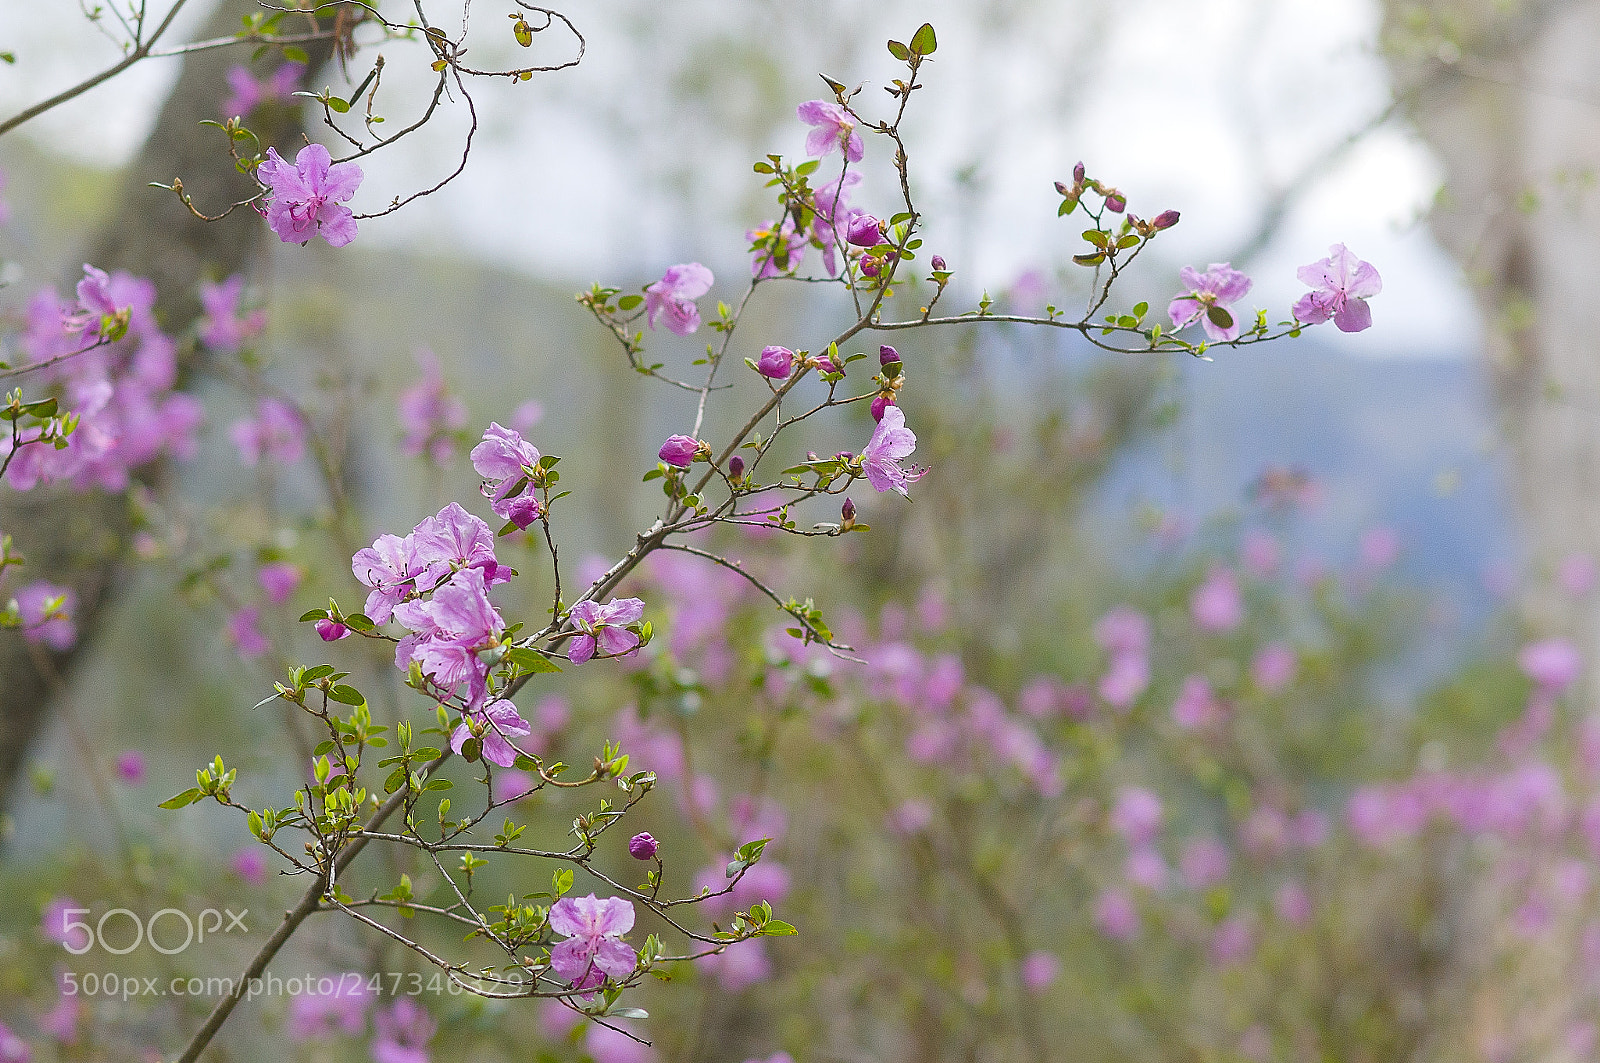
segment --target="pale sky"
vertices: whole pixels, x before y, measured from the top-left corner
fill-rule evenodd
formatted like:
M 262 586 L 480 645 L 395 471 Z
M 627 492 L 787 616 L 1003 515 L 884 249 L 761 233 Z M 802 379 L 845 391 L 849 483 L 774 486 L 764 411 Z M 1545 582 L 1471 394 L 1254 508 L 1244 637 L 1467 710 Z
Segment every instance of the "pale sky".
M 822 89 L 812 71 L 879 84 L 896 73 L 880 42 L 893 31 L 904 37 L 931 10 L 941 44 L 909 130 L 920 172 L 919 203 L 930 215 L 929 248 L 961 247 L 965 260 L 954 263 L 962 283 L 1000 292 L 1025 268 L 1053 269 L 1076 249 L 1078 226 L 1056 221 L 1052 184 L 1079 159 L 1123 189 L 1146 217 L 1170 206 L 1183 211 L 1184 223 L 1161 239 L 1167 259 L 1131 298 L 1165 299 L 1176 264 L 1203 265 L 1238 246 L 1254 223 L 1264 175 L 1281 182 L 1384 106 L 1388 90 L 1372 45 L 1377 16 L 1373 0 L 1111 0 L 1099 32 L 1074 5 L 1045 3 L 1020 12 L 1001 30 L 959 0 L 884 0 L 869 7 L 845 0 L 795 0 L 790 10 L 813 15 L 813 35 L 773 33 L 784 45 L 767 49 L 798 91 L 788 108 Z M 374 246 L 447 245 L 574 285 L 602 276 L 626 280 L 692 256 L 736 269 L 757 186 L 747 158 L 707 151 L 716 129 L 673 130 L 691 117 L 665 114 L 635 140 L 597 122 L 598 100 L 637 119 L 669 92 L 651 79 L 684 78 L 694 64 L 671 50 L 704 46 L 716 60 L 716 31 L 735 33 L 745 10 L 729 0 L 684 0 L 672 10 L 637 0 L 592 0 L 576 15 L 589 38 L 589 57 L 580 69 L 531 86 L 482 85 L 478 93 L 485 129 L 468 173 L 445 191 L 392 217 L 364 224 L 361 240 Z M 1302 290 L 1293 271 L 1339 241 L 1378 266 L 1386 283 L 1369 333 L 1336 339 L 1343 349 L 1380 356 L 1470 353 L 1479 330 L 1455 268 L 1417 221 L 1439 185 L 1440 170 L 1427 151 L 1399 124 L 1381 130 L 1309 187 L 1268 252 L 1253 264 L 1254 302 L 1280 315 Z M 2 0 L 9 8 L 3 47 L 18 52 L 18 65 L 0 68 L 0 109 L 11 111 L 113 57 L 111 45 L 84 24 L 72 0 L 26 5 Z M 34 124 L 32 136 L 70 154 L 114 163 L 139 143 L 175 66 L 149 63 Z M 443 123 L 410 143 L 364 161 L 368 208 L 453 166 L 457 130 Z M 692 210 L 667 210 L 677 201 L 636 187 L 661 179 L 655 166 L 691 173 Z M 1064 69 L 1069 51 L 1095 37 L 1093 74 L 1080 85 Z M 806 128 L 792 120 L 758 148 L 800 155 Z M 984 186 L 976 206 L 963 199 L 949 175 L 979 161 Z M 404 45 L 390 45 L 386 79 L 401 86 L 408 66 Z M 869 87 L 866 106 L 887 107 L 887 96 Z M 869 160 L 883 168 L 883 146 L 869 141 Z M 890 187 L 869 175 L 866 197 Z M 966 212 L 972 241 L 953 219 Z

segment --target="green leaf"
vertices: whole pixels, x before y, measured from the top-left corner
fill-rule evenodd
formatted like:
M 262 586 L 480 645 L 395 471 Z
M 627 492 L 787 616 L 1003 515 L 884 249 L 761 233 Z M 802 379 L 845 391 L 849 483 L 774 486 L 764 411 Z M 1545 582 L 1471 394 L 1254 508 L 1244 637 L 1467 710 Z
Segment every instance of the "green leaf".
M 925 22 L 916 32 L 910 44 L 910 50 L 920 56 L 926 56 L 934 53 L 937 46 L 935 31 L 931 24 Z
M 191 788 L 157 805 L 163 809 L 176 809 L 184 807 L 199 799 L 202 795 L 198 788 Z
M 761 935 L 768 936 L 784 936 L 795 935 L 799 932 L 793 925 L 781 920 L 772 919 L 763 924 L 760 930 Z
M 364 704 L 366 700 L 359 690 L 347 685 L 341 684 L 335 686 L 327 693 L 331 699 L 342 704 L 353 706 L 358 706 Z
M 336 113 L 347 113 L 350 109 L 350 103 L 339 97 L 329 96 L 325 101 L 327 106 Z
M 629 311 L 639 306 L 644 301 L 642 296 L 635 294 L 630 294 L 619 299 L 618 304 L 619 308 L 624 311 Z
M 1232 327 L 1234 323 L 1234 318 L 1225 308 L 1213 305 L 1207 309 L 1206 316 L 1211 323 L 1222 329 L 1227 329 Z
M 910 52 L 906 45 L 894 40 L 887 41 L 887 49 L 893 57 L 901 61 L 908 61 L 910 58 Z
M 294 45 L 288 45 L 283 48 L 282 53 L 285 60 L 309 65 L 310 61 L 308 53 L 303 49 Z

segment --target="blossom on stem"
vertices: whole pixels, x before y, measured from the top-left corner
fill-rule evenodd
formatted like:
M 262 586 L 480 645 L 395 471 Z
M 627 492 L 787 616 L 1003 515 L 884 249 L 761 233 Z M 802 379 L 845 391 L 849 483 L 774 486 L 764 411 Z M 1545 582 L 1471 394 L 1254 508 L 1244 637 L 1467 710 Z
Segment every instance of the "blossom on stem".
M 228 618 L 225 632 L 227 640 L 242 659 L 249 660 L 262 656 L 271 649 L 271 643 L 260 629 L 260 609 L 252 605 L 235 610 Z
M 491 500 L 491 507 L 497 515 L 525 529 L 542 515 L 543 508 L 530 481 L 531 471 L 537 470 L 541 456 L 537 449 L 523 439 L 518 432 L 491 422 L 480 443 L 473 448 L 470 456 L 474 467 L 484 479 L 481 492 Z
M 630 840 L 628 848 L 630 855 L 639 860 L 650 860 L 656 856 L 658 845 L 657 841 L 647 832 L 643 832 L 636 835 Z
M 807 242 L 806 234 L 796 230 L 792 218 L 786 216 L 780 221 L 768 221 L 758 228 L 746 231 L 746 239 L 750 241 L 752 257 L 751 270 L 753 279 L 767 279 L 783 275 L 797 268 L 803 259 Z M 833 273 L 832 238 L 830 229 L 828 241 L 824 243 L 824 254 L 829 273 Z
M 509 739 L 530 735 L 533 729 L 520 715 L 514 704 L 505 700 L 494 701 L 483 711 L 471 713 L 458 724 L 451 736 L 451 749 L 459 755 L 468 739 L 477 736 L 481 741 L 481 757 L 501 767 L 511 767 L 515 761 L 518 752 Z
M 285 62 L 266 78 L 258 81 L 247 66 L 238 63 L 227 71 L 225 77 L 232 93 L 222 104 L 223 116 L 246 118 L 264 102 L 287 102 L 293 100 L 293 93 L 306 69 L 306 65 L 298 62 Z
M 427 1045 L 437 1031 L 437 1023 L 425 1009 L 408 996 L 400 996 L 391 1009 L 377 1011 L 373 1017 L 374 1035 L 370 1048 L 374 1063 L 429 1063 Z
M 257 178 L 272 193 L 263 211 L 269 225 L 282 242 L 306 243 L 319 232 L 332 247 L 344 247 L 357 236 L 357 226 L 352 211 L 342 203 L 354 195 L 363 177 L 362 169 L 354 162 L 332 163 L 327 147 L 313 143 L 301 149 L 291 167 L 271 148 L 257 170 Z
M 24 638 L 30 643 L 44 645 L 58 651 L 70 649 L 76 641 L 75 617 L 77 600 L 74 590 L 45 581 L 36 581 L 20 587 L 15 596 L 21 620 Z
M 894 490 L 907 497 L 906 485 L 922 478 L 928 470 L 919 468 L 903 469 L 898 462 L 915 452 L 916 436 L 905 424 L 904 412 L 897 406 L 885 406 L 883 414 L 861 456 L 861 464 L 869 483 L 879 492 Z
M 680 468 L 688 468 L 701 449 L 702 443 L 693 437 L 682 435 L 672 435 L 665 441 L 658 452 L 659 459 L 667 464 Z
M 653 329 L 657 326 L 658 320 L 665 316 L 667 330 L 681 336 L 691 334 L 699 327 L 701 319 L 695 300 L 709 292 L 714 282 L 712 271 L 700 263 L 685 263 L 670 267 L 660 280 L 648 286 L 645 292 L 648 325 Z
M 598 652 L 605 656 L 618 656 L 629 652 L 639 646 L 640 636 L 628 630 L 626 626 L 641 620 L 644 602 L 637 598 L 613 599 L 603 607 L 593 601 L 581 601 L 571 608 L 569 617 L 580 633 L 574 639 L 568 651 L 569 660 L 575 664 L 582 664 L 589 660 Z
M 1349 333 L 1362 331 L 1371 326 L 1371 310 L 1366 300 L 1379 294 L 1382 289 L 1381 277 L 1372 265 L 1354 256 L 1343 243 L 1331 245 L 1329 257 L 1297 269 L 1298 278 L 1313 289 L 1296 302 L 1292 311 L 1296 320 L 1304 324 L 1320 324 L 1331 317 L 1339 330 Z
M 603 984 L 607 976 L 621 981 L 632 974 L 637 962 L 635 950 L 619 939 L 634 927 L 635 915 L 633 905 L 623 898 L 598 899 L 593 893 L 584 898 L 564 897 L 551 906 L 548 917 L 550 929 L 566 938 L 551 950 L 551 967 L 578 989 L 591 989 Z
M 779 346 L 766 346 L 755 363 L 757 371 L 762 375 L 772 379 L 784 380 L 788 378 L 793 368 L 794 352 L 787 348 Z
M 423 674 L 451 696 L 464 684 L 469 706 L 480 706 L 486 692 L 488 666 L 477 655 L 496 644 L 506 624 L 489 600 L 483 569 L 468 566 L 456 572 L 426 600 L 403 601 L 394 607 L 393 616 L 413 633 L 402 639 L 396 648 L 396 665 L 403 670 L 415 661 Z
M 1180 272 L 1180 278 L 1188 289 L 1169 303 L 1169 316 L 1175 328 L 1182 328 L 1199 320 L 1208 336 L 1214 341 L 1233 341 L 1240 335 L 1240 324 L 1230 306 L 1249 292 L 1252 285 L 1251 279 L 1226 263 L 1212 264 L 1204 274 L 1186 266 Z
M 809 157 L 821 158 L 841 149 L 847 161 L 853 163 L 861 161 L 864 155 L 864 145 L 860 134 L 855 130 L 856 122 L 844 107 L 835 102 L 823 100 L 812 100 L 798 106 L 797 115 L 804 122 L 813 127 L 807 137 L 806 150 Z
M 299 461 L 304 455 L 306 428 L 300 412 L 289 404 L 275 398 L 265 397 L 259 401 L 255 417 L 235 422 L 229 434 L 239 451 L 241 464 L 254 468 L 264 457 L 274 464 L 290 465 Z
M 291 596 L 303 578 L 303 572 L 298 566 L 290 562 L 274 562 L 263 565 L 258 571 L 257 580 L 265 593 L 269 602 L 274 605 L 281 605 Z
M 426 453 L 438 466 L 448 464 L 456 445 L 455 434 L 468 423 L 468 413 L 465 404 L 448 390 L 438 358 L 431 351 L 419 350 L 414 357 L 421 372 L 421 378 L 402 391 L 398 397 L 397 416 L 403 432 L 402 450 L 413 457 Z
M 245 341 L 261 333 L 266 325 L 265 311 L 258 309 L 241 316 L 239 307 L 244 285 L 244 276 L 236 274 L 219 283 L 201 282 L 199 291 L 203 314 L 198 326 L 200 339 L 211 350 L 219 352 L 233 352 L 238 350 Z

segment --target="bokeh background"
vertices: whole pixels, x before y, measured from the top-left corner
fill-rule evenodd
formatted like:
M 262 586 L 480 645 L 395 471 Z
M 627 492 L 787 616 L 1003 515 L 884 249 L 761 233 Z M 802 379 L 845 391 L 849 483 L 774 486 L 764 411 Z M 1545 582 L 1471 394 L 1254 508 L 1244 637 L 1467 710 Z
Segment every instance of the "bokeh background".
M 241 271 L 269 324 L 248 358 L 192 360 L 184 379 L 208 410 L 197 458 L 156 470 L 129 498 L 5 497 L 0 528 L 88 582 L 77 648 L 54 658 L 14 651 L 0 693 L 6 749 L 0 871 L 0 1019 L 43 1060 L 172 1055 L 201 1013 L 192 1001 L 61 1000 L 61 969 L 232 973 L 251 943 L 226 939 L 184 956 L 68 957 L 40 931 L 41 912 L 66 895 L 96 910 L 247 902 L 263 928 L 299 886 L 256 871 L 243 826 L 213 809 L 155 810 L 218 750 L 238 761 L 250 801 L 282 800 L 301 780 L 292 724 L 258 703 L 286 663 L 327 655 L 293 620 L 329 597 L 357 601 L 348 554 L 477 489 L 461 444 L 434 460 L 405 453 L 396 405 L 432 352 L 473 433 L 519 414 L 573 488 L 563 550 L 579 567 L 626 550 L 657 506 L 635 479 L 693 404 L 631 373 L 571 295 L 597 280 L 631 289 L 683 260 L 709 264 L 729 302 L 747 274 L 746 232 L 772 210 L 750 162 L 803 150 L 795 104 L 825 94 L 819 72 L 879 94 L 892 69 L 882 42 L 931 20 L 941 43 L 906 129 L 927 244 L 955 270 L 947 301 L 1033 310 L 1082 298 L 1075 233 L 1051 185 L 1081 159 L 1146 217 L 1172 207 L 1184 216 L 1124 281 L 1127 299 L 1165 306 L 1182 265 L 1229 261 L 1254 277 L 1253 304 L 1284 310 L 1302 290 L 1293 271 L 1342 241 L 1384 275 L 1373 327 L 1193 360 L 1114 358 L 1021 328 L 904 333 L 907 415 L 933 474 L 903 500 L 856 498 L 873 532 L 836 542 L 719 541 L 787 589 L 818 600 L 871 663 L 850 666 L 786 646 L 772 611 L 702 572 L 658 564 L 637 582 L 664 634 L 640 667 L 555 676 L 542 695 L 547 748 L 576 764 L 614 738 L 665 779 L 652 821 L 686 887 L 753 829 L 776 834 L 766 895 L 802 933 L 644 990 L 650 1050 L 539 1008 L 428 994 L 432 1058 L 738 1060 L 1123 1059 L 1593 1059 L 1600 976 L 1591 651 L 1598 648 L 1600 382 L 1588 327 L 1600 260 L 1593 200 L 1600 6 L 1587 0 L 1211 0 L 647 3 L 603 0 L 570 12 L 589 42 L 577 69 L 477 91 L 480 126 L 465 175 L 332 251 L 238 237 L 225 266 L 188 237 L 170 195 L 144 186 L 221 154 L 200 136 L 176 155 L 164 129 L 222 97 L 225 61 L 151 61 L 0 141 L 8 315 L 39 285 L 66 286 L 84 258 L 175 280 L 163 325 L 184 332 L 199 279 Z M 70 4 L 8 5 L 0 109 L 6 114 L 107 63 L 115 50 Z M 343 494 L 334 507 L 313 464 L 243 472 L 227 433 L 267 385 L 298 396 Z M 343 1059 L 379 1051 L 367 1028 L 325 1031 L 279 997 L 241 1011 L 221 1044 L 237 1058 Z M 361 208 L 432 183 L 456 165 L 464 129 L 458 109 L 367 163 Z M 846 319 L 832 293 L 789 288 L 754 303 L 742 342 L 814 346 Z M 300 936 L 282 967 L 323 971 L 410 969 L 405 954 L 332 921 Z M 227 621 L 261 596 L 254 572 L 277 560 L 304 574 L 289 603 L 263 614 L 271 652 L 242 660 Z M 386 720 L 419 712 L 382 657 L 348 653 Z M 385 79 L 400 112 L 428 90 L 417 47 L 390 42 Z M 820 419 L 816 449 L 860 449 L 871 423 L 861 414 Z M 861 205 L 893 202 L 884 147 L 870 143 Z M 185 13 L 180 37 L 238 21 L 231 3 Z M 519 811 L 558 837 L 572 810 L 541 800 Z M 537 616 L 547 590 L 532 579 L 504 602 Z M 686 364 L 701 343 L 659 335 L 653 349 Z M 1130 695 L 1113 680 L 1136 659 L 1148 674 Z M 480 55 L 508 61 L 515 45 L 486 33 Z M 743 385 L 710 423 L 732 426 Z M 331 64 L 310 85 L 344 83 Z

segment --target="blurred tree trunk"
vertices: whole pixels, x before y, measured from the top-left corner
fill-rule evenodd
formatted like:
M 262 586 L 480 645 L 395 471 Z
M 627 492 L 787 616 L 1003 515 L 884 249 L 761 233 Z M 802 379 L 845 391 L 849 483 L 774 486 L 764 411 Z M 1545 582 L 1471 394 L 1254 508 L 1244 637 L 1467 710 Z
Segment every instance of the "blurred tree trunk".
M 122 269 L 154 280 L 158 293 L 157 312 L 166 331 L 180 334 L 199 314 L 197 286 L 201 280 L 249 270 L 262 253 L 266 231 L 255 213 L 244 209 L 217 223 L 204 223 L 185 211 L 172 192 L 149 188 L 147 183 L 181 177 L 198 206 L 211 212 L 252 192 L 254 185 L 231 169 L 221 132 L 198 123 L 219 118 L 222 101 L 230 94 L 224 75 L 232 65 L 248 61 L 249 50 L 241 47 L 195 53 L 183 60 L 182 71 L 146 142 L 123 174 L 117 208 L 83 258 L 108 271 Z M 48 578 L 77 592 L 79 641 L 71 651 L 42 657 L 19 637 L 0 639 L 0 811 L 4 810 L 31 743 L 44 722 L 55 684 L 90 647 L 116 593 L 131 526 L 127 496 L 43 488 L 25 492 L 0 490 L 0 528 L 11 534 L 27 562 L 24 579 Z M 250 0 L 222 0 L 200 31 L 200 38 L 222 36 L 239 30 L 243 14 L 260 9 Z M 260 114 L 250 125 L 266 143 L 288 143 L 299 136 L 298 117 L 281 108 L 277 114 Z M 308 46 L 314 70 L 330 57 L 330 45 Z M 274 52 L 254 64 L 259 76 L 283 60 Z M 147 470 L 146 484 L 159 485 L 160 468 Z M 117 92 L 116 83 L 92 91 Z M 195 365 L 183 367 L 192 379 Z

